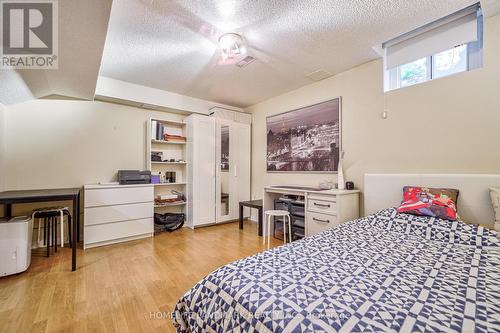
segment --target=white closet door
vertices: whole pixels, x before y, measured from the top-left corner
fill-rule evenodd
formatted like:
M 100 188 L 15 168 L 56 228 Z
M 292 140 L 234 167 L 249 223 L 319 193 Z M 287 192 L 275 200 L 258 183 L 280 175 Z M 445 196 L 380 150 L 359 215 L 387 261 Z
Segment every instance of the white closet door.
M 208 224 L 213 224 L 216 220 L 216 211 L 215 166 L 216 168 L 215 153 L 216 149 L 215 140 L 216 133 L 215 128 L 215 119 L 210 117 L 205 116 L 193 115 L 190 120 L 189 127 L 190 133 L 189 140 L 193 141 L 188 143 L 188 154 L 191 158 L 188 157 L 189 169 L 189 201 L 188 218 L 192 227 Z
M 234 171 L 235 173 L 235 140 L 233 122 L 225 119 L 217 119 L 216 126 L 216 210 L 217 222 L 224 222 L 234 219 L 234 201 L 238 200 L 235 196 Z
M 235 170 L 234 174 L 235 178 L 235 195 L 238 200 L 234 200 L 233 209 L 233 218 L 235 219 L 239 218 L 239 201 L 246 201 L 250 200 L 250 191 L 251 150 L 251 126 L 247 124 L 234 123 L 235 151 L 235 162 L 234 164 Z M 248 211 L 244 216 L 249 216 Z

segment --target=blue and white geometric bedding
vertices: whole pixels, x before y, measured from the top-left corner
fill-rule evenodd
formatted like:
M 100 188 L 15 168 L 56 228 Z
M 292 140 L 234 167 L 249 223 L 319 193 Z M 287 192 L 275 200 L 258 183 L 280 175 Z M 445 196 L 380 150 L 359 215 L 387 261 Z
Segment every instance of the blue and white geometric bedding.
M 317 235 L 237 261 L 216 270 L 197 284 L 180 299 L 174 311 L 174 324 L 179 332 L 500 332 L 500 250 L 496 233 L 487 229 L 462 223 L 398 213 L 392 208 L 342 225 Z

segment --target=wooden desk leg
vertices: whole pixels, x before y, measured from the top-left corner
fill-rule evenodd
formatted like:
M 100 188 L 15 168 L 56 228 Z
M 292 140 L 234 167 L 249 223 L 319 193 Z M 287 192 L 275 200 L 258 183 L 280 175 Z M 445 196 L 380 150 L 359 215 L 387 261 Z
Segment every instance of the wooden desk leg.
M 262 208 L 258 208 L 258 235 L 261 236 L 262 236 L 263 218 L 263 210 Z
M 76 271 L 76 260 L 77 234 L 77 226 L 79 223 L 79 210 L 78 212 L 79 206 L 79 195 L 77 195 L 73 200 L 73 212 L 74 218 L 73 216 L 72 231 L 72 271 Z
M 243 229 L 243 213 L 244 209 L 243 205 L 240 204 L 239 207 L 239 229 Z

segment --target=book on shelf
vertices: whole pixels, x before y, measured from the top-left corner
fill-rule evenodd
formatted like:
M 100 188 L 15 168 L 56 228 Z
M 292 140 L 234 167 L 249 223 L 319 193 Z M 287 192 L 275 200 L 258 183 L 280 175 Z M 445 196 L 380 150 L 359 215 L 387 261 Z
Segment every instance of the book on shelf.
M 173 199 L 169 200 L 165 200 L 155 199 L 155 204 L 158 205 L 170 205 L 184 203 L 186 202 L 183 200 Z
M 151 138 L 155 140 L 163 140 L 164 133 L 165 131 L 165 127 L 162 123 L 155 120 L 152 120 L 151 123 Z
M 151 138 L 153 139 L 157 139 L 157 128 L 158 122 L 156 120 L 152 120 L 151 123 Z
M 157 199 L 162 200 L 169 200 L 173 199 L 177 200 L 179 199 L 177 194 L 162 194 L 157 197 Z
M 185 137 L 178 135 L 171 135 L 167 133 L 164 133 L 163 138 L 166 141 L 184 142 L 186 142 L 186 137 Z
M 157 132 L 156 139 L 157 140 L 163 140 L 164 126 L 163 124 L 157 122 L 157 129 L 156 134 Z
M 154 140 L 160 141 L 181 142 L 186 142 L 186 137 L 182 136 L 183 135 L 174 134 L 170 133 L 167 127 L 167 126 L 156 120 L 151 120 L 151 138 Z

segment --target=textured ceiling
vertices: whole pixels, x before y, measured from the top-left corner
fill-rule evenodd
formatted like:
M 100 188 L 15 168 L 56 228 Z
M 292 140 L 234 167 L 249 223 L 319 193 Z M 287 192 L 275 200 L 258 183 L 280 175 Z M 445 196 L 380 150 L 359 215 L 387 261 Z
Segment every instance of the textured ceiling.
M 289 0 L 240 0 L 236 1 L 212 0 L 115 0 L 112 8 L 109 28 L 104 51 L 100 75 L 134 83 L 240 107 L 245 107 L 313 82 L 306 75 L 320 68 L 335 74 L 377 58 L 372 47 L 403 33 L 474 3 L 477 0 L 314 0 L 293 1 Z M 241 32 L 250 47 L 249 54 L 259 59 L 245 68 L 217 65 L 217 38 L 224 32 Z
M 60 95 L 91 100 L 93 100 L 103 51 L 111 8 L 112 0 L 65 0 L 58 2 L 59 24 L 59 68 L 55 70 L 0 70 L 0 102 L 6 104 L 13 104 L 36 98 L 45 97 L 51 95 Z

